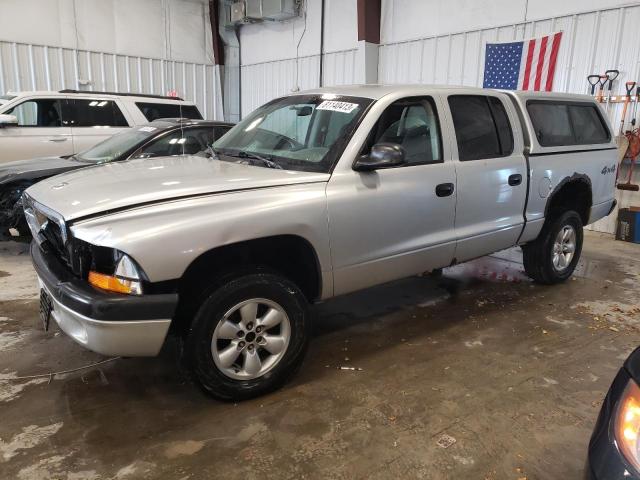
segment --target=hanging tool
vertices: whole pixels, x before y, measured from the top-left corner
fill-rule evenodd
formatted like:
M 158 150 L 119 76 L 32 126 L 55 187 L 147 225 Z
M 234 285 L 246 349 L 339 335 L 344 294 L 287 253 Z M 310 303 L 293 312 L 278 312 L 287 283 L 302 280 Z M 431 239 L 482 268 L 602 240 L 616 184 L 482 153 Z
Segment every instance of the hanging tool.
M 605 71 L 605 76 L 607 77 L 608 83 L 608 93 L 607 98 L 606 107 L 607 115 L 609 112 L 609 107 L 612 93 L 612 89 L 613 81 L 618 77 L 620 72 L 617 70 L 613 69 Z
M 629 81 L 625 83 L 626 94 L 624 102 L 619 131 L 619 136 L 624 135 L 624 126 L 626 121 L 626 117 L 628 106 L 631 101 L 631 93 L 636 85 L 636 81 Z
M 633 81 L 625 82 L 626 95 L 624 101 L 623 109 L 620 122 L 619 134 L 616 137 L 616 142 L 618 150 L 618 156 L 619 166 L 616 173 L 616 182 L 625 156 L 628 156 L 629 140 L 628 136 L 625 133 L 624 129 L 628 107 L 631 100 L 631 93 L 637 83 Z M 607 102 L 607 113 L 608 109 L 609 102 Z
M 635 167 L 635 163 L 637 158 L 640 153 L 640 131 L 637 129 L 625 133 L 628 140 L 627 158 L 630 159 L 628 175 L 626 183 L 619 183 L 615 186 L 620 190 L 635 191 L 639 191 L 640 187 L 636 184 L 632 183 L 633 172 Z M 618 174 L 622 166 L 622 161 L 618 168 Z
M 594 96 L 596 87 L 599 83 L 600 79 L 600 75 L 594 74 L 587 76 L 587 80 L 591 87 L 590 89 L 590 93 L 593 97 Z
M 603 101 L 604 93 L 604 88 L 608 78 L 606 75 L 600 75 L 599 77 L 598 86 L 599 84 L 598 92 L 596 96 L 596 100 L 600 103 L 604 102 Z
M 637 111 L 638 103 L 640 99 L 640 86 L 636 86 L 636 91 L 634 105 L 631 123 L 632 127 L 632 131 L 635 128 L 637 115 Z

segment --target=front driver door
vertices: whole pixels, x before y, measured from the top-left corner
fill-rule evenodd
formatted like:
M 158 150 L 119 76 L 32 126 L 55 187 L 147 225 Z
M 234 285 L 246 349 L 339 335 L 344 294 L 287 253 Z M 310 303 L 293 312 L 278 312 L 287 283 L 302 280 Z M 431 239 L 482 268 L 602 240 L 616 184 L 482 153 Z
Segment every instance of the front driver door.
M 62 98 L 32 98 L 24 101 L 12 108 L 1 113 L 17 116 L 18 125 L 0 128 L 0 163 L 18 160 L 49 156 L 61 156 L 73 154 L 73 143 L 70 126 L 67 116 L 68 112 L 66 100 Z
M 327 188 L 329 227 L 334 275 L 334 291 L 336 295 L 416 274 L 449 264 L 453 257 L 455 245 L 454 225 L 456 197 L 455 187 L 456 177 L 448 147 L 443 145 L 438 112 L 433 97 L 407 97 L 393 103 L 384 110 L 366 141 L 360 154 L 367 154 L 374 144 L 383 142 L 399 144 L 405 149 L 408 165 L 371 172 L 358 172 L 351 170 L 334 171 Z

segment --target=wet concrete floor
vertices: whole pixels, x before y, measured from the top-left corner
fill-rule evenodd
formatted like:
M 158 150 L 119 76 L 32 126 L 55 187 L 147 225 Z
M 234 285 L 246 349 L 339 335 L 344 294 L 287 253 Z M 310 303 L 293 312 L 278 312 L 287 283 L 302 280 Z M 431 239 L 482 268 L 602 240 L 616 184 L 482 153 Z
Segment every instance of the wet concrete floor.
M 54 377 L 18 378 L 27 376 L 69 370 L 106 360 L 87 351 L 57 331 L 43 332 L 38 320 L 35 281 L 24 247 L 10 243 L 0 244 L 0 478 L 23 479 L 302 479 L 470 478 L 477 479 L 538 479 L 581 478 L 589 436 L 606 390 L 626 356 L 640 342 L 638 292 L 640 277 L 640 246 L 614 241 L 609 236 L 587 233 L 583 257 L 576 275 L 563 285 L 549 287 L 532 284 L 523 274 L 520 253 L 517 248 L 446 270 L 442 278 L 412 278 L 315 306 L 315 335 L 301 371 L 289 385 L 274 394 L 239 404 L 224 404 L 208 398 L 186 380 L 179 367 L 176 342 L 168 342 L 159 358 L 115 360 Z

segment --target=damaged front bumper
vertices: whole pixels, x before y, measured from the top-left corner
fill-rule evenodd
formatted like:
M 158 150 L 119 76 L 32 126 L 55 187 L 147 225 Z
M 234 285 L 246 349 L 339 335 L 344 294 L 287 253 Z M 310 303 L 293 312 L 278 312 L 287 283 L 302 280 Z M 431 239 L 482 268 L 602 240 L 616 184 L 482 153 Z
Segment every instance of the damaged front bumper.
M 21 196 L 23 189 L 18 187 L 4 188 L 0 187 L 0 236 L 5 235 L 11 236 L 30 237 L 30 232 L 24 217 Z
M 154 294 L 135 296 L 107 293 L 94 288 L 84 281 L 74 276 L 64 266 L 54 255 L 32 242 L 31 253 L 33 264 L 37 273 L 40 286 L 50 297 L 53 307 L 51 314 L 61 330 L 83 346 L 100 354 L 111 356 L 154 356 L 158 354 L 163 344 L 176 308 L 178 298 L 177 294 Z

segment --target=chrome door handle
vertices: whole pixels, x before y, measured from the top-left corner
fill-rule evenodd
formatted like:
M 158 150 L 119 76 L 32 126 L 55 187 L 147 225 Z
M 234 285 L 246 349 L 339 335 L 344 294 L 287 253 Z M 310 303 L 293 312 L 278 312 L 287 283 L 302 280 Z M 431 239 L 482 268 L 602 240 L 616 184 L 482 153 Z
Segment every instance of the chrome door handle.
M 49 138 L 48 141 L 53 142 L 62 142 L 67 141 L 68 138 L 66 137 L 56 137 L 52 138 Z

